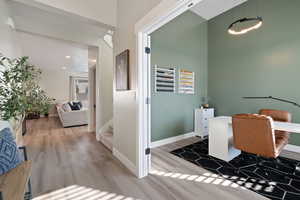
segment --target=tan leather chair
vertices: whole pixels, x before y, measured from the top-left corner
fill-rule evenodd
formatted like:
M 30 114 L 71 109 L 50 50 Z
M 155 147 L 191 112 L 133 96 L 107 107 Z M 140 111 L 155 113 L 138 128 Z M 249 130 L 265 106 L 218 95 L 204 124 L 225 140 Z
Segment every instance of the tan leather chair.
M 249 153 L 258 154 L 256 155 L 272 158 L 277 158 L 281 151 L 288 141 L 288 137 L 276 136 L 276 132 L 273 128 L 273 119 L 269 116 L 254 114 L 238 114 L 233 116 L 232 120 L 233 132 L 234 144 L 236 148 Z
M 261 109 L 259 112 L 259 114 L 269 116 L 275 121 L 286 122 L 292 122 L 292 118 L 291 113 L 290 113 L 286 111 L 270 109 Z M 275 130 L 275 134 L 276 140 L 280 140 L 280 139 L 284 140 L 288 140 L 289 138 L 289 133 L 285 131 L 281 131 Z

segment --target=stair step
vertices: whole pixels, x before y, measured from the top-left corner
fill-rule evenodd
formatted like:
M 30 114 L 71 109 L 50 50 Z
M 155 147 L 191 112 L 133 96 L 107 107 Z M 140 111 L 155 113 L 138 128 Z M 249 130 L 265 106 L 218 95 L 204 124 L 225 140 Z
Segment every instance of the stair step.
M 103 132 L 100 136 L 100 142 L 106 146 L 106 147 L 112 151 L 113 149 L 113 134 L 108 132 L 104 133 Z

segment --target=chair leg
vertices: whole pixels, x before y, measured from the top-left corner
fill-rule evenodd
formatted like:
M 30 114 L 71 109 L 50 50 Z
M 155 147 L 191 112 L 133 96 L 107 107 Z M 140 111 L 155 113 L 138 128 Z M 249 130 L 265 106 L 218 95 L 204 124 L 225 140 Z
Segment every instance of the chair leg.
M 268 158 L 269 161 L 274 162 L 276 170 L 277 169 L 279 169 L 280 165 L 281 164 L 282 164 L 281 160 L 277 158 Z M 264 167 L 263 162 L 258 162 L 258 166 Z M 263 157 L 258 155 L 258 157 L 260 160 L 264 160 L 261 158 L 267 159 Z M 266 171 L 264 171 L 264 174 L 268 176 L 270 174 Z
M 259 158 L 259 162 L 257 164 L 258 166 L 263 167 L 264 167 L 264 164 L 263 163 L 266 158 L 262 156 L 258 155 L 257 156 L 258 160 Z M 268 171 L 263 170 L 265 171 L 263 172 L 266 176 L 270 176 L 269 175 Z
M 24 200 L 31 200 L 32 198 L 32 191 L 31 182 L 29 178 L 27 185 L 28 185 L 28 190 L 25 194 L 24 196 Z M 24 151 L 23 152 L 24 160 L 26 161 L 28 160 L 27 151 L 26 147 L 24 146 L 18 148 Z
M 275 167 L 278 169 L 280 165 L 281 164 L 282 164 L 281 160 L 277 158 L 275 158 Z
M 28 183 L 28 191 L 25 193 L 24 200 L 31 200 L 32 198 L 32 191 L 31 182 L 29 178 Z
M 263 166 L 263 164 L 262 164 L 265 159 L 263 156 L 257 155 L 257 158 L 259 162 L 258 163 L 259 166 Z

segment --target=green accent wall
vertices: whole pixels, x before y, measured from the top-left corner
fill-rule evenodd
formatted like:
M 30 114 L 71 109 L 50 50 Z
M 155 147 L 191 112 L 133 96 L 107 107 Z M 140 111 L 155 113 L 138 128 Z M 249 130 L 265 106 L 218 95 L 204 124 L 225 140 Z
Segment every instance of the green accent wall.
M 300 108 L 284 103 L 268 100 L 246 100 L 241 98 L 244 96 L 270 96 L 285 98 L 300 103 L 300 26 L 299 24 L 300 14 L 299 10 L 300 6 L 300 0 L 291 0 L 287 1 L 281 0 L 263 1 L 251 0 L 209 21 L 208 27 L 208 93 L 209 103 L 216 108 L 217 115 L 232 115 L 238 113 L 255 113 L 262 108 L 269 108 L 286 110 L 292 113 L 294 122 L 300 123 Z M 259 29 L 240 36 L 234 36 L 227 33 L 227 26 L 238 18 L 261 15 L 263 18 L 263 26 Z M 300 134 L 293 134 L 290 140 L 290 144 L 300 145 Z
M 192 12 L 188 11 L 175 19 L 158 30 L 151 34 L 151 55 L 152 75 L 151 116 L 151 137 L 152 142 L 186 133 L 193 132 L 194 122 L 194 109 L 200 106 L 207 95 L 207 22 Z M 181 68 L 196 72 L 195 73 L 195 95 L 190 95 L 178 94 L 178 83 L 176 86 L 176 93 L 155 93 L 154 88 L 154 65 L 156 64 L 161 67 L 170 66 L 176 67 L 177 77 L 178 79 L 178 70 Z

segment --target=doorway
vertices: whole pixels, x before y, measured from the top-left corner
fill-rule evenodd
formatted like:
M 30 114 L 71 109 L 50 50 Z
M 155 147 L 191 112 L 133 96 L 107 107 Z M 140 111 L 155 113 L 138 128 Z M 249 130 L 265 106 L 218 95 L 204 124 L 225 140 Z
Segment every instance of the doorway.
M 89 115 L 89 119 L 88 128 L 89 132 L 94 132 L 96 128 L 96 65 L 95 65 L 91 67 L 90 67 L 88 72 L 89 80 L 89 111 L 90 109 Z
M 70 98 L 69 96 L 70 101 L 79 101 L 81 102 L 83 107 L 86 108 L 88 107 L 88 77 L 84 76 L 70 76 Z
M 150 152 L 151 142 L 151 106 L 150 102 L 151 96 L 151 56 L 149 50 L 151 42 L 150 34 L 169 22 L 186 11 L 191 8 L 202 0 L 189 0 L 185 1 L 164 3 L 158 5 L 157 9 L 153 9 L 147 16 L 147 18 L 143 19 L 135 25 L 136 30 L 138 37 L 138 64 L 139 68 L 138 73 L 138 85 L 140 86 L 138 89 L 139 97 L 138 102 L 138 135 L 137 133 L 138 141 L 138 170 L 137 175 L 141 178 L 147 176 L 151 169 L 151 156 Z
M 155 8 L 136 24 L 135 29 L 138 36 L 137 42 L 138 46 L 138 86 L 139 84 L 138 91 L 139 95 L 138 102 L 138 132 L 137 136 L 138 142 L 138 176 L 141 177 L 147 176 L 151 168 L 151 158 L 150 154 L 151 140 L 151 82 L 151 56 L 149 52 L 154 53 L 150 51 L 150 43 L 151 43 L 149 35 L 174 19 L 188 10 L 192 10 L 193 12 L 207 20 L 209 20 L 217 16 L 230 9 L 235 7 L 244 2 L 244 0 L 234 1 L 215 2 L 208 0 L 184 0 L 182 1 L 164 1 Z M 199 104 L 204 101 L 207 101 L 207 98 L 204 94 Z M 174 32 L 181 31 L 174 29 Z M 169 35 L 172 36 L 173 32 Z M 184 20 L 182 23 L 185 24 Z

